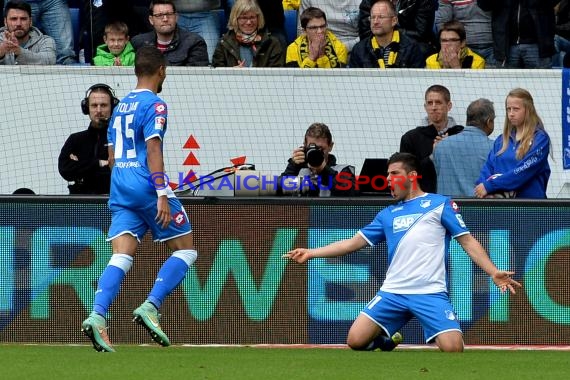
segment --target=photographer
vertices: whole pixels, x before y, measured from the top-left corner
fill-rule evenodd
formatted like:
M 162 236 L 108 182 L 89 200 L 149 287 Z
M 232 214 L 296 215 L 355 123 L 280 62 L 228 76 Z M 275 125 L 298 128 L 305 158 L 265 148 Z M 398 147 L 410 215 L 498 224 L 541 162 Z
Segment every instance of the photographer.
M 326 197 L 331 196 L 343 196 L 347 197 L 357 195 L 355 188 L 355 182 L 354 167 L 349 165 L 341 165 L 337 164 L 335 155 L 330 154 L 334 144 L 331 133 L 327 125 L 320 123 L 314 123 L 306 130 L 303 146 L 296 148 L 289 159 L 287 167 L 280 177 L 278 195 L 286 193 L 294 193 L 298 195 Z
M 73 182 L 68 185 L 70 194 L 109 194 L 111 173 L 108 163 L 108 153 L 107 134 L 108 124 L 113 108 L 118 102 L 111 88 L 105 84 L 95 84 L 88 89 L 85 96 L 81 103 L 82 114 L 88 115 L 91 121 L 87 130 L 71 134 L 66 141 L 61 150 L 58 161 L 58 168 L 61 175 L 66 181 Z

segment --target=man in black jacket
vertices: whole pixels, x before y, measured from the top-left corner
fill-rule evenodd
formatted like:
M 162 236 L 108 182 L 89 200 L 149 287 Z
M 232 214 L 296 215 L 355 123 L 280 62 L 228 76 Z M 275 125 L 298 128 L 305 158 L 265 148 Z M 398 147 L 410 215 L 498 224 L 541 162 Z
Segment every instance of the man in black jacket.
M 149 21 L 154 30 L 150 32 L 137 35 L 131 39 L 131 43 L 136 51 L 143 46 L 149 45 L 157 47 L 163 54 L 166 58 L 169 66 L 209 66 L 209 60 L 206 42 L 199 34 L 187 31 L 177 26 L 178 16 L 175 6 L 171 0 L 152 0 L 149 6 Z
M 435 18 L 436 4 L 433 0 L 389 0 L 394 6 L 398 20 L 398 29 L 404 34 L 419 43 L 422 50 L 423 54 L 429 55 L 435 53 L 438 49 L 438 42 L 433 30 L 434 22 Z M 359 9 L 358 27 L 360 39 L 363 40 L 371 35 L 370 21 L 371 7 L 377 0 L 362 0 Z
M 372 6 L 369 13 L 370 17 L 369 26 L 371 30 L 371 35 L 360 40 L 352 50 L 348 66 L 354 68 L 424 68 L 427 56 L 426 51 L 420 47 L 418 43 L 403 33 L 396 27 L 398 24 L 398 16 L 395 8 L 393 4 L 390 0 L 377 0 Z
M 91 121 L 87 130 L 71 134 L 66 141 L 60 152 L 58 163 L 59 172 L 64 179 L 70 182 L 68 187 L 71 194 L 109 194 L 111 173 L 108 163 L 108 153 L 107 134 L 108 124 L 113 108 L 118 102 L 111 88 L 105 84 L 95 84 L 88 89 L 85 97 L 80 104 L 84 114 L 88 115 Z
M 425 91 L 425 102 L 424 107 L 427 114 L 427 125 L 420 126 L 407 132 L 401 137 L 400 146 L 400 152 L 410 153 L 416 156 L 420 163 L 420 177 L 419 182 L 422 189 L 427 192 L 432 193 L 437 193 L 437 176 L 434 164 L 431 158 L 434 146 L 448 136 L 460 132 L 464 128 L 461 126 L 451 126 L 450 118 L 448 114 L 452 107 L 450 91 L 445 87 L 441 85 L 432 85 Z

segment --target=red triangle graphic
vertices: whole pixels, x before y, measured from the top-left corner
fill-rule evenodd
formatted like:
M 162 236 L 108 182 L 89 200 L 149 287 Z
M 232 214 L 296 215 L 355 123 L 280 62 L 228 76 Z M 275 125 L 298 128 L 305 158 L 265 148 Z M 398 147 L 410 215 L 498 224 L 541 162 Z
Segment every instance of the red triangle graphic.
M 246 163 L 246 156 L 241 156 L 239 157 L 232 158 L 229 160 L 233 163 L 232 164 L 236 166 L 243 165 Z
M 190 135 L 188 139 L 185 144 L 184 143 L 183 149 L 200 149 L 200 147 L 193 135 Z
M 178 187 L 178 184 L 176 183 L 170 182 L 168 183 L 171 189 L 174 190 Z
M 194 171 L 192 170 L 190 170 L 186 176 L 183 181 L 183 183 L 187 184 L 192 182 L 198 179 Z
M 186 159 L 183 163 L 183 165 L 200 165 L 200 164 L 193 152 L 190 152 Z

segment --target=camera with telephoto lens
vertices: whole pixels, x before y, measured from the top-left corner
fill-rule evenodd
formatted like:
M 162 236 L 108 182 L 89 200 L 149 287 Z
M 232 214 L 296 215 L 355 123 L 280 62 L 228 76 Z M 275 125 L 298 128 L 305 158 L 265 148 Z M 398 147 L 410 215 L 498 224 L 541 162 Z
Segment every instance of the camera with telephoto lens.
M 315 167 L 319 167 L 323 163 L 324 159 L 324 152 L 322 148 L 313 143 L 312 143 L 304 147 L 305 160 L 310 166 Z

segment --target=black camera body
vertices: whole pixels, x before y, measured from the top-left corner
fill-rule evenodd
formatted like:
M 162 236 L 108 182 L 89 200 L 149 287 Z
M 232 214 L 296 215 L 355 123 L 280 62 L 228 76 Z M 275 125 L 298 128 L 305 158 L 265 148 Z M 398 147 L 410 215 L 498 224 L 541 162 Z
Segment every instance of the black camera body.
M 319 167 L 323 163 L 325 156 L 324 151 L 320 147 L 313 143 L 312 143 L 304 147 L 305 160 L 310 166 L 315 167 Z

